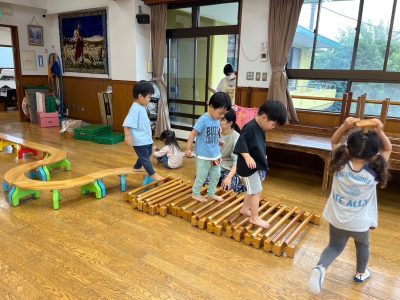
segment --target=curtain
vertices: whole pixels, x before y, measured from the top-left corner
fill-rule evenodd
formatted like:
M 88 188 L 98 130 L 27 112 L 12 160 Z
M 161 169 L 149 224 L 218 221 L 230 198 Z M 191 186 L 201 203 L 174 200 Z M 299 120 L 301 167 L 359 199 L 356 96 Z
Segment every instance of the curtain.
M 157 119 L 155 131 L 155 136 L 159 137 L 164 130 L 171 129 L 169 117 L 169 112 L 167 98 L 167 87 L 163 79 L 164 59 L 164 53 L 166 42 L 166 16 L 167 8 L 166 4 L 156 4 L 151 6 L 151 34 L 152 56 L 153 81 L 154 80 L 160 92 L 160 98 L 158 101 L 158 106 Z
M 267 99 L 269 100 L 273 99 L 282 101 L 287 108 L 288 114 L 288 120 L 291 122 L 299 122 L 288 88 L 288 80 L 285 68 L 289 56 L 302 6 L 304 0 L 270 0 L 268 31 L 268 45 L 270 59 L 272 70 L 271 82 L 269 87 Z

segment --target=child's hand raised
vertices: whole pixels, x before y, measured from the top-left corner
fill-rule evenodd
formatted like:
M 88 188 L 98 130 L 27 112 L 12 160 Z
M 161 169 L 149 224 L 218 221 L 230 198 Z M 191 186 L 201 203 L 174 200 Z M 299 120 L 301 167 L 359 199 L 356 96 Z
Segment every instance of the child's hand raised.
M 344 121 L 344 124 L 343 124 L 347 130 L 348 130 L 354 127 L 356 122 L 360 121 L 360 119 L 359 118 L 349 117 Z
M 374 118 L 370 120 L 371 122 L 375 124 L 375 129 L 378 133 L 379 132 L 383 131 L 383 128 L 384 126 L 380 119 Z
M 252 157 L 248 157 L 246 158 L 245 159 L 246 163 L 249 168 L 251 169 L 255 169 L 256 167 L 256 163 Z

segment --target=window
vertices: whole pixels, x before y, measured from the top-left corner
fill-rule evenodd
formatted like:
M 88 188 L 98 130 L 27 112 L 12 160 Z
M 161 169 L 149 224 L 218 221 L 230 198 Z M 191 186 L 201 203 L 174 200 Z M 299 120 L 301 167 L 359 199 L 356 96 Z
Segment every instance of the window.
M 352 91 L 355 98 L 367 92 L 367 99 L 380 100 L 391 98 L 392 102 L 400 102 L 398 97 L 400 82 L 400 0 L 307 0 L 303 4 L 287 66 L 290 93 L 298 98 L 294 97 L 295 107 L 299 109 L 340 112 L 340 104 L 334 98 L 342 98 L 343 92 Z M 389 117 L 400 118 L 400 106 L 395 103 L 389 107 Z M 372 104 L 366 106 L 367 114 L 377 115 L 378 109 L 380 114 L 380 104 Z M 320 97 L 332 98 L 333 106 L 326 103 L 321 103 Z
M 389 57 L 388 61 L 387 70 L 393 72 L 400 72 L 400 1 L 398 0 L 397 5 L 393 27 L 391 43 L 389 51 Z
M 355 68 L 361 70 L 383 70 L 386 50 L 390 25 L 390 18 L 387 17 L 391 15 L 393 4 L 393 0 L 382 0 L 378 1 L 372 0 L 364 0 L 364 3 L 362 19 L 360 27 L 360 34 L 356 57 Z
M 360 1 L 341 1 L 321 2 L 320 17 L 318 33 L 316 43 L 314 65 L 314 69 L 334 69 L 349 70 L 351 66 L 353 47 L 356 33 L 358 10 Z
M 400 10 L 399 5 L 393 10 L 394 5 L 399 0 L 351 0 L 338 1 L 332 0 L 309 0 L 303 4 L 292 47 L 301 50 L 301 58 L 298 69 L 351 70 L 386 70 L 385 61 L 390 56 L 396 56 L 400 50 Z M 396 59 L 391 58 L 389 65 L 395 64 Z M 389 42 L 391 43 L 390 51 L 386 51 Z M 396 16 L 392 23 L 391 15 Z
M 314 110 L 328 112 L 340 112 L 341 108 L 341 101 L 333 101 L 337 98 L 342 98 L 343 93 L 345 93 L 347 86 L 347 81 L 311 80 L 291 79 L 289 80 L 290 92 L 293 98 L 293 102 L 296 109 Z M 329 98 L 333 100 L 322 100 L 325 98 Z
M 12 47 L 0 47 L 0 68 L 14 68 L 13 49 Z
M 237 2 L 235 3 L 216 4 L 214 5 L 200 6 L 199 19 L 200 17 L 199 27 L 219 26 L 236 25 L 238 24 L 238 12 L 239 12 L 238 8 L 239 4 Z
M 400 84 L 384 83 L 374 83 L 354 82 L 352 85 L 352 90 L 356 95 L 360 95 L 363 93 L 367 93 L 367 99 L 374 100 L 382 100 L 386 98 L 390 98 L 391 102 L 400 102 Z M 379 116 L 381 112 L 381 105 L 379 104 L 367 103 L 365 107 L 365 115 Z M 400 118 L 400 105 L 389 105 L 388 117 L 396 118 Z M 354 102 L 351 108 L 351 112 L 355 112 L 356 106 Z
M 172 29 L 191 28 L 192 26 L 192 10 L 189 6 L 188 8 L 184 8 L 172 9 L 167 10 L 167 29 Z

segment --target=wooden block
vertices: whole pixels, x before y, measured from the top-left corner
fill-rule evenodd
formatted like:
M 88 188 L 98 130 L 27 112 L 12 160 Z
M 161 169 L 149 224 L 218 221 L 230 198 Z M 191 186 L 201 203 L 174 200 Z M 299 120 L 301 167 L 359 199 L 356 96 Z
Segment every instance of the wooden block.
M 214 234 L 218 236 L 221 236 L 222 235 L 223 227 L 222 225 L 218 224 L 219 225 L 215 225 L 214 228 Z
M 253 238 L 251 234 L 248 232 L 244 234 L 244 241 L 243 239 L 244 244 L 249 245 L 251 244 Z
M 265 237 L 261 235 L 257 235 L 256 237 L 253 237 L 251 243 L 254 248 L 259 249 L 261 248 L 261 244 L 262 244 L 265 238 Z
M 191 225 L 193 226 L 197 226 L 197 217 L 196 216 L 192 216 L 191 219 Z
M 137 205 L 137 209 L 141 211 L 143 210 L 143 201 L 142 201 L 138 199 L 136 203 Z
M 165 207 L 160 207 L 159 210 L 159 214 L 162 216 L 166 216 L 168 211 L 167 208 L 168 207 L 163 206 Z
M 197 226 L 197 227 L 203 230 L 203 228 L 204 230 L 206 225 L 207 219 L 205 217 L 201 218 L 199 221 L 198 219 Z
M 270 237 L 264 240 L 264 244 L 263 247 L 264 251 L 269 252 L 271 251 L 273 246 L 272 242 L 272 238 Z
M 225 236 L 229 238 L 233 237 L 233 232 L 234 234 L 233 227 L 231 226 L 229 226 L 225 228 Z
M 240 228 L 237 228 L 234 232 L 233 236 L 235 240 L 240 242 L 243 239 L 244 233 L 243 234 L 244 228 L 242 227 L 238 227 Z
M 149 205 L 148 208 L 148 213 L 151 215 L 155 215 L 157 211 L 156 210 L 156 205 Z
M 214 231 L 214 224 L 212 222 L 208 222 L 207 225 L 207 230 L 210 234 L 211 233 Z
M 286 247 L 285 251 L 286 255 L 291 258 L 295 257 L 294 256 L 295 249 L 295 245 L 294 244 L 290 244 Z
M 356 126 L 362 129 L 364 133 L 366 133 L 371 129 L 377 126 L 376 125 L 371 119 L 365 119 L 358 121 L 356 124 Z
M 278 241 L 273 247 L 273 254 L 276 256 L 281 256 L 283 251 L 283 243 L 282 241 Z
M 314 215 L 313 220 L 312 218 L 312 223 L 316 225 L 320 225 L 321 221 L 321 215 L 316 215 L 318 214 Z

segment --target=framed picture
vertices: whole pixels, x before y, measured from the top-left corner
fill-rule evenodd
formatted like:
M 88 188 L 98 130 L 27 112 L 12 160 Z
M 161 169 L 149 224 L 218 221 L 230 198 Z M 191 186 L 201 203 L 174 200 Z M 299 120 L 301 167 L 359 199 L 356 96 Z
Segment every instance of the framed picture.
M 29 25 L 27 26 L 28 30 L 28 41 L 29 45 L 42 46 L 44 45 L 43 40 L 43 28 L 42 26 L 34 25 Z
M 59 15 L 59 25 L 61 53 L 64 71 L 69 72 L 87 73 L 108 74 L 107 22 L 107 14 L 105 9 L 86 11 L 69 14 L 63 14 Z

